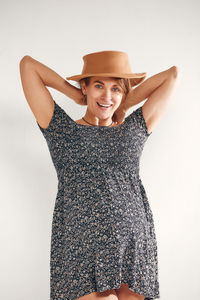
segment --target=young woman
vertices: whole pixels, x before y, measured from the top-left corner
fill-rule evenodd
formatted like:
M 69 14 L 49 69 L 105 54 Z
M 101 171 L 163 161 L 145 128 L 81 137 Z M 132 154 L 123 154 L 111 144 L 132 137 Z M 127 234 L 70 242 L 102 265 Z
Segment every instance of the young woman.
M 158 121 L 166 111 L 169 105 L 176 86 L 178 71 L 176 65 L 145 80 L 146 73 L 131 73 L 127 54 L 119 51 L 101 51 L 83 56 L 84 66 L 81 74 L 66 78 L 78 82 L 80 88 L 73 86 L 51 69 L 29 56 L 24 56 L 20 62 L 20 71 L 23 89 L 29 106 L 35 117 L 38 126 L 45 138 L 58 176 L 58 190 L 53 215 L 51 245 L 51 300 L 93 300 L 97 299 L 106 300 L 144 300 L 160 298 L 158 274 L 157 245 L 153 217 L 146 192 L 141 180 L 139 172 L 140 160 L 144 145 Z M 78 104 L 87 106 L 86 114 L 81 119 L 74 121 L 56 102 L 52 97 L 47 87 L 54 88 L 73 100 Z M 125 115 L 129 108 L 146 99 L 146 102 L 127 117 Z

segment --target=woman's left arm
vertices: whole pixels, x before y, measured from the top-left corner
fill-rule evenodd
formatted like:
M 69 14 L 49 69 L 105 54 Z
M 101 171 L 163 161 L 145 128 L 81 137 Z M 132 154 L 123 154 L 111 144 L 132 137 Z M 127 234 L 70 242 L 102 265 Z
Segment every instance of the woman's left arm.
M 179 75 L 180 75 L 177 66 L 172 66 L 172 67 L 164 71 L 154 75 L 146 80 L 137 87 L 129 92 L 122 106 L 122 110 L 126 111 L 131 107 L 135 105 L 148 98 L 143 105 L 142 109 L 143 111 L 143 115 L 147 125 L 149 134 L 153 129 L 157 122 L 163 115 L 167 109 L 170 103 L 178 81 Z

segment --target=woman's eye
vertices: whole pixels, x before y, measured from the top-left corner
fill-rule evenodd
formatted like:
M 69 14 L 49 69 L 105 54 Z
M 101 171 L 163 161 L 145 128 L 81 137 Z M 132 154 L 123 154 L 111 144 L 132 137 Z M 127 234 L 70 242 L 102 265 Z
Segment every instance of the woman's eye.
M 113 88 L 116 89 L 119 91 L 119 89 L 117 88 Z
M 101 87 L 101 85 L 97 84 L 96 87 L 99 86 Z

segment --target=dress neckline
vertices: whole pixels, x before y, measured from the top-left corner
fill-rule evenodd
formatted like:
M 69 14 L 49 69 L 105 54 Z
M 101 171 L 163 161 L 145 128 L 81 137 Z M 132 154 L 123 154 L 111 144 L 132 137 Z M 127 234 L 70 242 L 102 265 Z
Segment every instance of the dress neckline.
M 86 125 L 80 124 L 75 121 L 69 116 L 68 116 L 71 122 L 74 126 L 82 128 L 83 127 L 90 128 L 99 129 L 103 129 L 110 130 L 114 128 L 120 128 L 127 122 L 127 118 L 125 118 L 124 122 L 119 125 L 115 126 L 107 126 L 101 125 L 103 126 L 98 126 Z

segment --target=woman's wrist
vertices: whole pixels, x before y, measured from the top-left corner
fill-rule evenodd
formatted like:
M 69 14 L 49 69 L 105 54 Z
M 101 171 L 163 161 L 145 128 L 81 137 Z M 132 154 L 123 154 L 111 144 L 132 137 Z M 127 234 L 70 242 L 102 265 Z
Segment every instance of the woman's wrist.
M 81 90 L 81 89 L 78 88 L 69 83 L 65 80 L 64 81 L 64 88 L 63 86 L 64 93 L 66 96 L 74 100 L 75 102 L 79 104 L 81 103 L 83 98 L 83 94 Z

